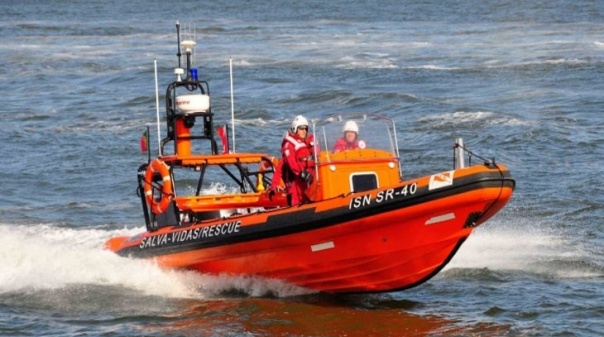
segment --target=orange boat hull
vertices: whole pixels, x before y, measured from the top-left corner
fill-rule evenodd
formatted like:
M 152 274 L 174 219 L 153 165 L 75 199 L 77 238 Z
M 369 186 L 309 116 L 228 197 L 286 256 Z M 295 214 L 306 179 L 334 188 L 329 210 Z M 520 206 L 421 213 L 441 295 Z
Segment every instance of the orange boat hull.
M 482 165 L 408 181 L 390 188 L 350 194 L 316 203 L 278 209 L 220 220 L 203 222 L 188 226 L 170 227 L 128 238 L 114 238 L 107 242 L 107 247 L 120 255 L 155 259 L 160 265 L 170 268 L 188 269 L 210 274 L 250 275 L 283 280 L 299 286 L 319 291 L 339 293 L 378 292 L 399 290 L 415 286 L 428 280 L 447 264 L 474 228 L 498 212 L 511 198 L 515 184 L 508 171 L 501 165 L 494 167 Z

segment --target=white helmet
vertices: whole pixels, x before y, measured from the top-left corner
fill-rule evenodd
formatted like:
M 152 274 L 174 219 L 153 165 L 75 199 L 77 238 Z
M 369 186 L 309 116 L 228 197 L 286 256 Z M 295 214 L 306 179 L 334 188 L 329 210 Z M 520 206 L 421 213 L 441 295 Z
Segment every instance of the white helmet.
M 345 132 L 349 131 L 354 132 L 358 135 L 359 131 L 359 128 L 356 122 L 352 121 L 347 121 L 344 126 L 343 131 L 344 132 Z
M 297 115 L 292 122 L 291 127 L 291 132 L 296 134 L 298 127 L 303 126 L 307 126 L 308 128 L 308 122 L 306 118 L 301 115 Z

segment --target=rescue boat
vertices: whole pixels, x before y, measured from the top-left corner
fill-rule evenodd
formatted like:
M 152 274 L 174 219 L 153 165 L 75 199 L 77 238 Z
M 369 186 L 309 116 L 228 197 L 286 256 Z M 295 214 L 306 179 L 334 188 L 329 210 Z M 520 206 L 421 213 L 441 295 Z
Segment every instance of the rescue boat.
M 187 66 L 176 70 L 177 79 L 166 88 L 166 136 L 159 145 L 159 156 L 149 159 L 138 168 L 138 191 L 147 230 L 132 237 L 113 237 L 106 242 L 106 248 L 124 257 L 152 259 L 165 268 L 193 270 L 208 274 L 256 276 L 269 279 L 277 279 L 320 292 L 341 293 L 384 292 L 406 289 L 425 282 L 435 275 L 448 263 L 475 228 L 491 218 L 509 202 L 516 184 L 507 168 L 493 159 L 483 159 L 465 148 L 461 139 L 457 139 L 452 152 L 454 166 L 446 172 L 434 172 L 418 178 L 403 179 L 395 120 L 370 113 L 337 114 L 313 120 L 309 130 L 315 136 L 313 178 L 305 191 L 309 202 L 290 207 L 283 189 L 270 189 L 270 185 L 283 187 L 283 183 L 275 173 L 280 161 L 264 153 L 236 153 L 229 148 L 227 135 L 222 137 L 223 150 L 218 149 L 208 83 L 197 78 L 197 70 L 191 66 L 192 40 L 180 41 L 180 28 L 177 22 L 179 66 L 182 46 L 185 50 Z M 335 152 L 332 147 L 342 135 L 343 126 L 353 120 L 359 128 L 360 145 L 357 149 Z M 469 158 L 481 158 L 473 165 Z

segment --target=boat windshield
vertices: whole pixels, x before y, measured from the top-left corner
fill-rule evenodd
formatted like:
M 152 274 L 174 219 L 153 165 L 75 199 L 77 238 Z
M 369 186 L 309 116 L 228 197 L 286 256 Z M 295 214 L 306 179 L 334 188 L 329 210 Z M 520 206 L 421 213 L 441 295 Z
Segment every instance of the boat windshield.
M 385 117 L 373 114 L 353 113 L 332 116 L 313 122 L 313 128 L 316 150 L 317 162 L 330 162 L 340 160 L 362 160 L 367 159 L 367 156 L 349 156 L 345 154 L 350 151 L 367 150 L 373 150 L 372 153 L 379 152 L 381 157 L 389 157 L 398 159 L 398 148 L 394 121 Z

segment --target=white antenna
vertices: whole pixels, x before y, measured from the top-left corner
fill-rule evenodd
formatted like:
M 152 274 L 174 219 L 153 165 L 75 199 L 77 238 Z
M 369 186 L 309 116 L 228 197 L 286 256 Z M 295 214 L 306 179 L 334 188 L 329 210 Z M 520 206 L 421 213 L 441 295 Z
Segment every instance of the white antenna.
M 158 152 L 159 155 L 161 155 L 161 143 L 160 138 L 161 136 L 160 131 L 160 127 L 159 106 L 159 99 L 158 80 L 157 60 L 155 58 L 154 60 L 154 65 L 155 85 L 156 107 L 157 130 Z
M 235 129 L 234 108 L 234 101 L 233 80 L 233 71 L 232 58 L 229 58 L 230 68 L 230 79 L 231 99 L 231 114 L 232 122 L 231 120 L 232 126 L 232 139 L 233 147 L 232 145 L 233 153 L 237 152 L 235 150 Z

